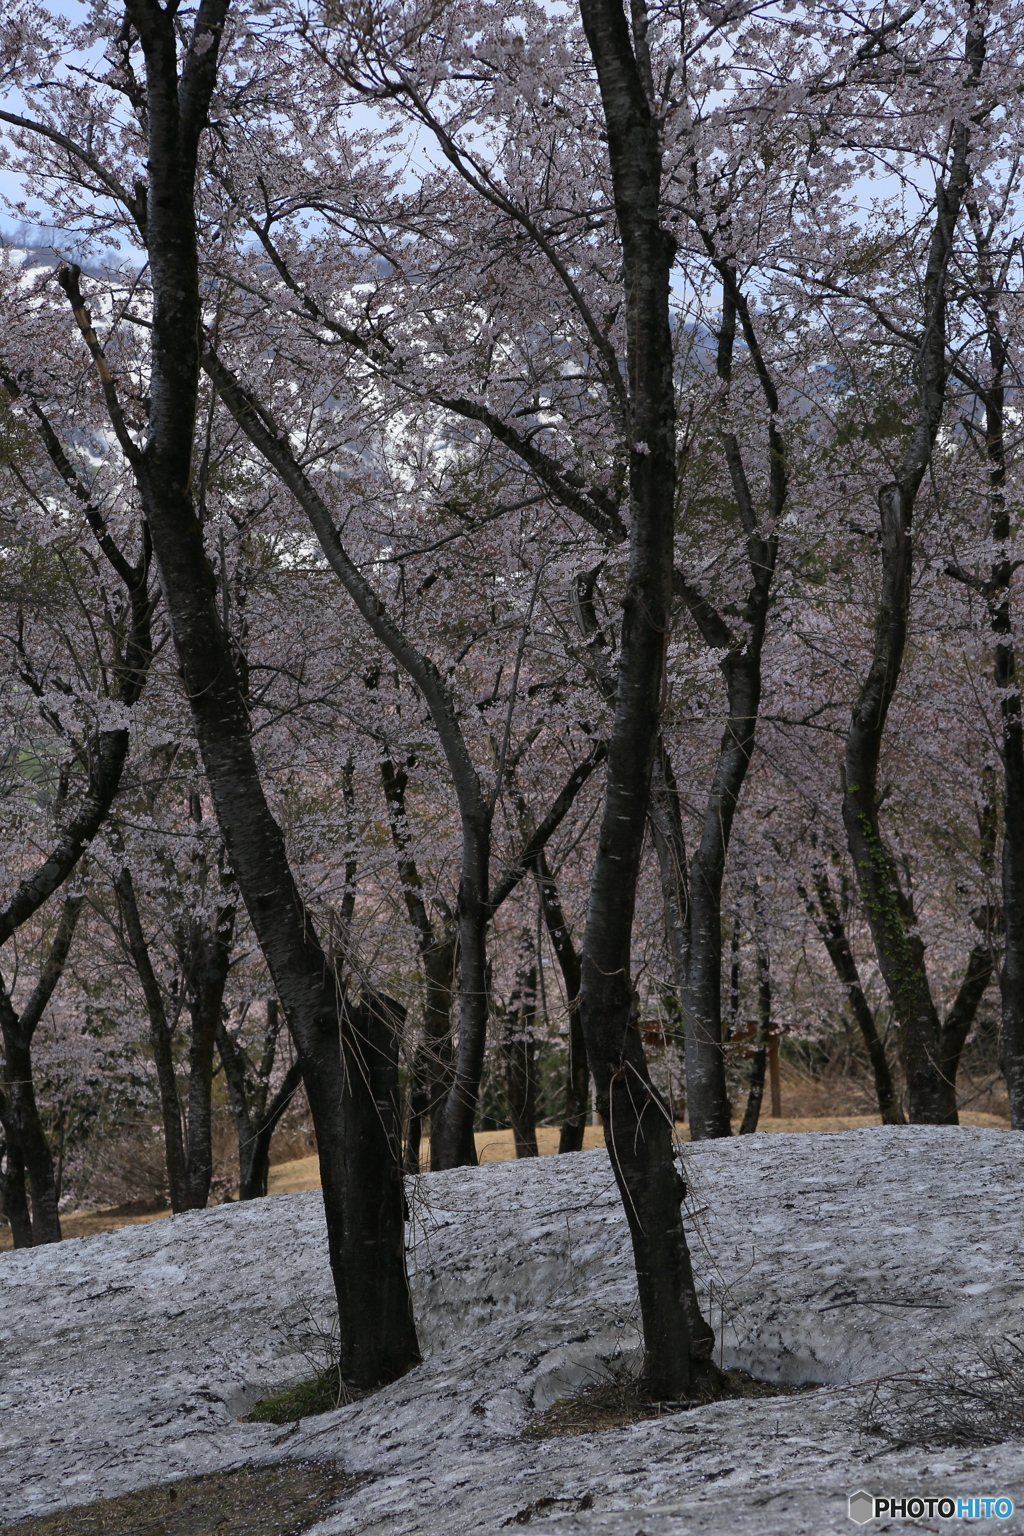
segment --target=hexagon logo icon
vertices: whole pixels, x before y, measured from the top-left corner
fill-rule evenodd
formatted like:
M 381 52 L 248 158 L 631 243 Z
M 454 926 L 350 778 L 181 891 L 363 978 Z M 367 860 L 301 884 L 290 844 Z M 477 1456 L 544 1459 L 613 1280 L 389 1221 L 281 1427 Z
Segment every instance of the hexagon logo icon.
M 874 1497 L 862 1488 L 849 1496 L 848 1505 L 849 1518 L 859 1524 L 863 1524 L 870 1520 L 874 1517 Z

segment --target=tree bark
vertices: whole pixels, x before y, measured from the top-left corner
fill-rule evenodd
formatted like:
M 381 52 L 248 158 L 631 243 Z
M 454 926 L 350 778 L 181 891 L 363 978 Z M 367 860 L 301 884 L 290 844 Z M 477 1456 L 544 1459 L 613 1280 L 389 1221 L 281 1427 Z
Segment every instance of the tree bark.
M 63 973 L 85 897 L 78 895 L 65 897 L 57 929 L 40 970 L 39 978 L 19 1015 L 3 981 L 0 977 L 0 1032 L 3 1042 L 2 1096 L 8 1141 L 27 1176 L 31 1203 L 31 1240 L 34 1246 L 62 1240 L 58 1209 L 58 1194 L 55 1167 L 35 1095 L 32 1058 L 32 1043 L 35 1031 Z M 15 1186 L 14 1195 L 20 1230 L 24 1237 L 24 1221 Z
M 915 428 L 902 456 L 897 479 L 879 491 L 882 572 L 871 665 L 853 709 L 847 740 L 843 778 L 843 817 L 850 852 L 879 963 L 897 1021 L 904 1064 L 911 1123 L 958 1124 L 955 1084 L 942 1069 L 941 1027 L 929 985 L 923 940 L 893 857 L 882 840 L 879 818 L 878 768 L 888 712 L 901 676 L 907 641 L 913 565 L 911 529 L 915 500 L 928 467 L 943 414 L 946 384 L 946 282 L 953 241 L 968 173 L 968 132 L 965 124 L 955 122 L 951 136 L 952 156 L 948 176 L 938 184 L 924 283 L 923 339 L 917 361 L 918 401 Z
M 408 1098 L 409 1110 L 404 1152 L 404 1169 L 407 1175 L 419 1174 L 421 1166 L 421 1155 L 424 1121 L 430 1122 L 430 1097 L 427 1058 L 427 1051 L 422 1048 L 415 1053 L 411 1070 L 411 1080 Z
M 538 976 L 536 958 L 530 963 L 521 958 L 514 988 L 505 1011 L 502 1051 L 505 1064 L 506 1095 L 513 1132 L 516 1158 L 535 1157 L 539 1154 L 536 1132 L 536 997 Z M 527 932 L 521 937 L 524 955 L 532 949 L 533 935 Z
M 125 0 L 145 56 L 149 186 L 140 225 L 147 247 L 153 294 L 148 437 L 143 448 L 128 433 L 107 364 L 95 338 L 74 269 L 61 273 L 80 327 L 97 365 L 115 434 L 133 470 L 147 518 L 174 641 L 227 854 L 293 1034 L 317 1134 L 330 1260 L 339 1307 L 339 1373 L 356 1386 L 372 1386 L 400 1375 L 419 1359 L 404 1257 L 404 1208 L 397 1146 L 387 1131 L 374 1089 L 380 1086 L 382 1053 L 390 1061 L 392 1024 L 382 1024 L 375 1009 L 348 1008 L 294 881 L 281 832 L 267 805 L 251 743 L 248 716 L 231 646 L 217 611 L 216 586 L 192 497 L 192 465 L 197 411 L 201 309 L 194 205 L 197 153 L 213 88 L 227 0 L 201 0 L 178 73 L 178 19 L 152 0 Z
M 0 1148 L 0 1155 L 4 1158 L 5 1166 L 0 1183 L 0 1203 L 3 1213 L 11 1228 L 14 1249 L 30 1247 L 33 1241 L 32 1224 L 28 1201 L 24 1156 L 5 1115 L 6 1100 L 0 1093 L 0 1121 L 3 1125 L 5 1139 Z
M 1017 564 L 1008 554 L 1013 525 L 1006 499 L 1006 386 L 1008 349 L 1003 330 L 1002 288 L 1008 279 L 1000 261 L 994 262 L 982 209 L 969 197 L 966 205 L 977 249 L 978 280 L 974 296 L 983 312 L 991 373 L 988 381 L 968 381 L 984 410 L 984 447 L 988 468 L 989 527 L 997 553 L 986 581 L 965 572 L 958 564 L 947 564 L 947 572 L 980 593 L 985 600 L 994 646 L 993 680 L 1000 699 L 1000 749 L 1004 778 L 1004 817 L 1001 874 L 1004 944 L 1000 975 L 1002 1065 L 1007 1085 L 1012 1128 L 1024 1130 L 1024 729 L 1011 609 L 1011 587 Z
M 186 989 L 188 994 L 190 1018 L 187 1154 L 186 1159 L 188 1209 L 205 1209 L 209 1197 L 213 1172 L 212 1135 L 212 1084 L 216 1034 L 221 1021 L 224 992 L 229 968 L 235 916 L 233 905 L 219 908 L 212 928 L 202 921 L 195 923 L 187 945 Z
M 182 1119 L 172 1047 L 172 1031 L 168 1023 L 162 990 L 154 970 L 141 920 L 131 872 L 126 866 L 115 880 L 115 890 L 133 964 L 138 975 L 146 1004 L 160 1103 L 168 1181 L 168 1197 L 172 1212 L 179 1213 L 188 1208 L 188 1183 Z
M 537 861 L 538 892 L 544 921 L 563 977 L 569 1026 L 565 1089 L 565 1105 L 559 1140 L 559 1154 L 582 1151 L 589 1106 L 590 1076 L 578 1004 L 581 981 L 582 964 L 561 905 L 557 883 L 549 868 L 545 854 L 541 853 Z
M 750 1076 L 747 1102 L 739 1134 L 753 1134 L 757 1129 L 763 1097 L 769 1038 L 771 1027 L 771 1000 L 770 958 L 768 952 L 758 947 L 758 1024 Z
M 237 1129 L 239 1165 L 239 1200 L 262 1198 L 267 1194 L 269 1174 L 269 1156 L 273 1132 L 302 1080 L 300 1063 L 291 1063 L 280 1086 L 268 1103 L 270 1078 L 273 1068 L 280 1025 L 278 1001 L 272 997 L 267 1004 L 267 1025 L 260 1062 L 250 1082 L 246 1055 L 221 1019 L 216 1028 L 216 1039 Z
M 1005 922 L 1003 961 L 999 976 L 1001 1007 L 1002 1064 L 1008 1091 L 1011 1127 L 1024 1131 L 1024 728 L 1012 641 L 1006 639 L 998 649 L 1004 654 L 997 656 L 997 685 L 1009 690 L 1003 699 L 1002 750 L 1005 777 L 1004 836 L 1002 855 L 1002 899 Z
M 677 993 L 681 1005 L 688 985 L 690 955 L 690 911 L 686 848 L 679 793 L 670 756 L 663 739 L 659 736 L 652 775 L 650 818 L 652 837 L 658 861 L 665 922 Z M 722 1071 L 722 1090 L 724 1094 L 724 1065 Z
M 784 441 L 775 423 L 780 404 L 732 263 L 718 255 L 711 235 L 701 232 L 723 284 L 723 301 L 715 367 L 723 389 L 719 435 L 739 516 L 745 533 L 751 582 L 744 605 L 742 627 L 734 633 L 708 601 L 680 575 L 675 581 L 705 642 L 726 652 L 721 668 L 726 688 L 728 715 L 689 877 L 688 971 L 683 997 L 688 1116 L 692 1140 L 731 1135 L 731 1119 L 724 1070 L 721 994 L 722 960 L 722 888 L 733 821 L 754 748 L 762 688 L 762 654 L 778 550 L 777 530 L 785 507 L 789 479 Z M 757 372 L 768 410 L 768 535 L 762 531 L 738 438 L 729 425 L 728 407 L 738 320 Z
M 903 1125 L 905 1121 L 899 1095 L 893 1082 L 883 1042 L 877 1031 L 873 1015 L 863 991 L 855 958 L 850 945 L 844 922 L 825 870 L 819 866 L 813 874 L 817 902 L 802 884 L 798 883 L 797 889 L 822 939 L 838 979 L 845 992 L 855 1020 L 861 1032 L 872 1069 L 879 1111 L 883 1124 Z
M 672 333 L 669 318 L 669 276 L 675 253 L 675 240 L 660 226 L 661 163 L 658 136 L 619 0 L 580 0 L 583 25 L 598 74 L 624 262 L 632 438 L 629 468 L 632 514 L 629 573 L 624 601 L 614 720 L 609 745 L 606 790 L 584 934 L 580 1015 L 609 1155 L 627 1215 L 636 1266 L 650 1391 L 659 1398 L 684 1398 L 690 1393 L 695 1360 L 708 1361 L 715 1337 L 699 1312 L 680 1209 L 681 1181 L 674 1164 L 670 1113 L 650 1080 L 638 1030 L 630 958 L 635 899 L 658 725 L 664 648 L 670 617 L 676 462 Z
M 942 1023 L 940 1034 L 940 1070 L 944 1079 L 955 1084 L 962 1051 L 974 1022 L 978 1007 L 993 975 L 994 963 L 991 943 L 987 937 L 974 946 L 970 953 L 963 978 L 955 999 Z
M 406 908 L 416 939 L 425 978 L 423 1049 L 414 1065 L 414 1077 L 423 1082 L 426 1103 L 418 1112 L 429 1116 L 431 1143 L 430 1171 L 441 1168 L 441 1133 L 445 1103 L 453 1078 L 453 1050 L 451 1016 L 459 926 L 445 903 L 441 903 L 440 932 L 429 912 L 423 894 L 423 881 L 416 861 L 411 852 L 406 797 L 408 777 L 405 767 L 397 768 L 388 757 L 381 761 L 381 777 Z M 415 1170 L 419 1170 L 419 1145 L 417 1140 Z

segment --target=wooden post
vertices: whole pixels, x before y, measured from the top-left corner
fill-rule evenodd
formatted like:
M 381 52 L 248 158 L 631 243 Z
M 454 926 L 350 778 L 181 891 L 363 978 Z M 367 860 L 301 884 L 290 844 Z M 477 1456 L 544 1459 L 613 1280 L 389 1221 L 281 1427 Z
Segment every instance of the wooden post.
M 768 1040 L 768 1054 L 771 1100 L 771 1118 L 781 1118 L 781 1101 L 779 1055 L 779 1038 L 777 1034 L 771 1033 Z

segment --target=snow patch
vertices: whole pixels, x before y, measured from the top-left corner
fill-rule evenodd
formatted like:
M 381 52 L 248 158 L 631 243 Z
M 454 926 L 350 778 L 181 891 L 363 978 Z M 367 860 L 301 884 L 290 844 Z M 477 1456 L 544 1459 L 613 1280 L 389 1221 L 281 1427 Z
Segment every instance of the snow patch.
M 860 1485 L 874 1491 L 1008 1495 L 1024 1506 L 1024 1457 L 1019 1446 L 968 1452 L 896 1451 L 873 1463 L 881 1445 L 850 1428 L 865 1379 L 930 1363 L 947 1346 L 968 1352 L 979 1339 L 1024 1334 L 1021 1135 L 977 1128 L 880 1127 L 829 1135 L 757 1136 L 688 1147 L 689 1229 L 700 1293 L 720 1337 L 723 1362 L 781 1382 L 828 1382 L 828 1389 L 795 1397 L 729 1402 L 588 1437 L 523 1442 L 518 1435 L 527 1417 L 638 1351 L 636 1290 L 624 1217 L 604 1151 L 429 1175 L 409 1180 L 411 1266 L 423 1365 L 371 1398 L 292 1428 L 239 1423 L 256 1398 L 307 1375 L 310 1319 L 327 1322 L 333 1304 L 320 1195 L 314 1192 L 219 1208 L 0 1258 L 0 1522 L 183 1475 L 283 1456 L 313 1456 L 376 1475 L 344 1498 L 320 1536 L 374 1532 L 421 1536 L 497 1529 L 542 1497 L 566 1501 L 545 1508 L 544 1521 L 561 1532 L 656 1534 L 848 1531 L 845 1496 Z M 584 1515 L 568 1507 L 586 1494 L 594 1501 Z

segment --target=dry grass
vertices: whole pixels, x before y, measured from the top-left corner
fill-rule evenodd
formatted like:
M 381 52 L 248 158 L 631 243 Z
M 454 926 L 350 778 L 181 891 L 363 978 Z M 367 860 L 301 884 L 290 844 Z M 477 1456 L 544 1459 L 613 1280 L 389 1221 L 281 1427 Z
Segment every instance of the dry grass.
M 590 1385 L 575 1395 L 557 1400 L 544 1412 L 534 1417 L 522 1431 L 523 1438 L 534 1439 L 590 1434 L 676 1413 L 712 1402 L 741 1398 L 761 1398 L 795 1394 L 816 1390 L 816 1384 L 795 1386 L 761 1381 L 739 1370 L 719 1371 L 696 1387 L 693 1399 L 685 1402 L 652 1401 L 639 1380 L 626 1376 L 616 1377 Z
M 65 1238 L 88 1237 L 102 1232 L 116 1230 L 129 1225 L 145 1224 L 171 1214 L 168 1208 L 162 1207 L 156 1209 L 141 1207 L 139 1203 L 131 1203 L 106 1209 L 61 1215 L 61 1230 Z M 9 1226 L 0 1223 L 0 1252 L 11 1250 L 13 1243 Z
M 270 1466 L 248 1467 L 179 1480 L 5 1527 L 9 1536 L 300 1536 L 329 1515 L 340 1496 L 366 1480 L 367 1473 L 344 1473 L 331 1466 L 305 1462 L 281 1462 Z
M 847 1090 L 838 1094 L 835 1084 L 824 1083 L 787 1062 L 782 1074 L 782 1117 L 773 1119 L 767 1107 L 762 1111 L 757 1134 L 809 1132 L 831 1133 L 881 1124 L 878 1113 L 856 1112 L 861 1088 L 847 1079 Z M 303 1102 L 283 1134 L 275 1134 L 274 1150 L 278 1159 L 270 1169 L 268 1193 L 272 1195 L 318 1189 L 320 1184 L 318 1159 Z M 133 1224 L 147 1223 L 170 1213 L 157 1190 L 156 1197 L 126 1199 L 104 1208 L 63 1215 L 61 1221 L 64 1237 L 83 1237 Z M 477 1157 L 482 1164 L 514 1160 L 515 1154 L 512 1129 L 476 1133 Z M 989 1110 L 961 1109 L 960 1120 L 965 1125 L 1009 1129 L 1008 1114 Z M 557 1154 L 559 1129 L 553 1126 L 537 1127 L 538 1149 L 542 1156 Z M 587 1126 L 584 1135 L 584 1150 L 605 1145 L 602 1126 Z M 224 1170 L 229 1164 L 226 1150 L 221 1154 L 218 1189 L 231 1188 Z M 9 1226 L 0 1222 L 0 1251 L 13 1247 Z M 689 1139 L 688 1125 L 678 1124 L 675 1132 L 684 1141 Z M 147 1172 L 141 1176 L 147 1188 L 160 1182 Z M 428 1168 L 429 1149 L 425 1142 L 420 1166 Z M 733 1131 L 738 1133 L 740 1120 L 733 1121 Z M 289 1152 L 294 1155 L 286 1159 L 280 1154 Z
M 896 1445 L 977 1447 L 1009 1441 L 1024 1441 L 1024 1348 L 1018 1339 L 985 1340 L 975 1347 L 973 1360 L 949 1356 L 930 1371 L 909 1372 L 880 1381 L 855 1425 L 863 1432 L 887 1439 Z

